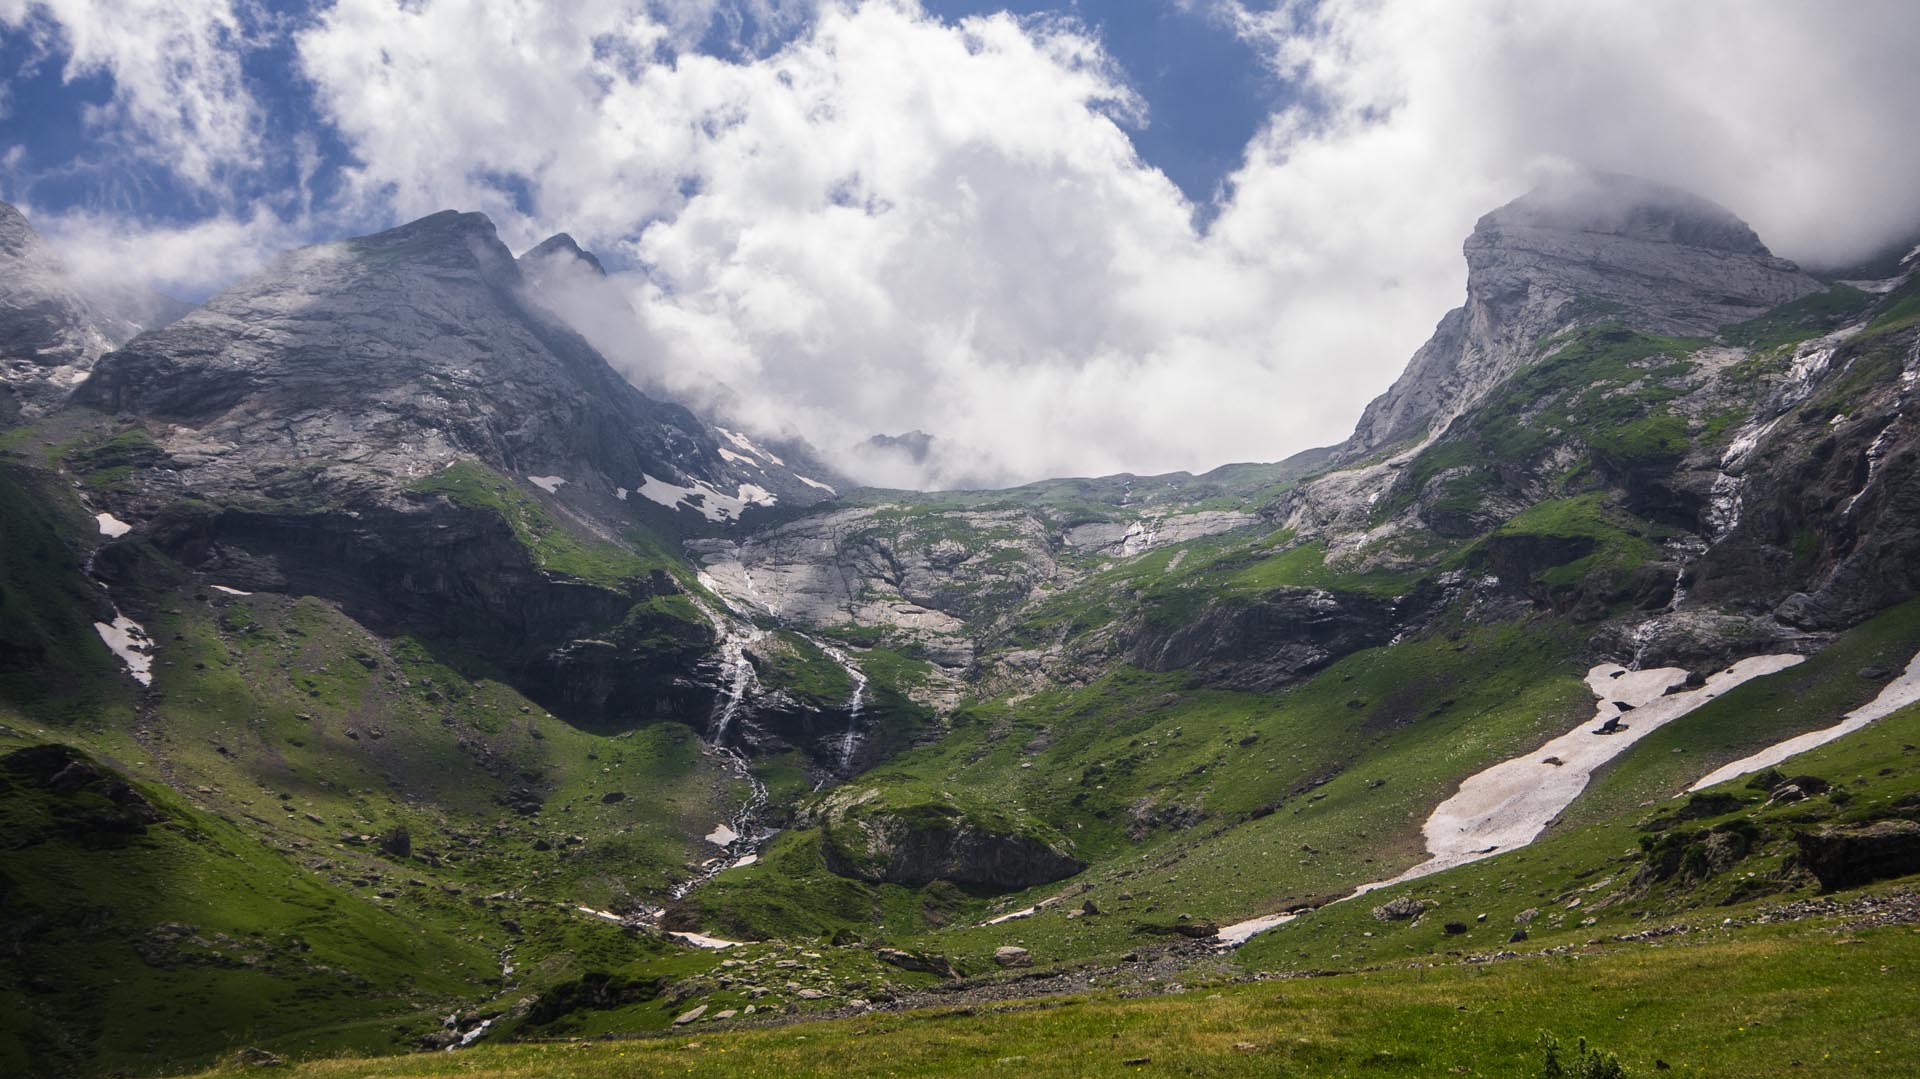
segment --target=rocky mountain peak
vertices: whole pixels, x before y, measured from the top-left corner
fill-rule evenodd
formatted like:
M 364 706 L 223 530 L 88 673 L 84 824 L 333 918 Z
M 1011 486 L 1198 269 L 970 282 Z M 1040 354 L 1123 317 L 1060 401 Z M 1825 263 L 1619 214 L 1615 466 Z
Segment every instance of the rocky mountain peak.
M 547 487 L 611 504 L 631 490 L 668 505 L 694 498 L 695 509 L 718 521 L 713 504 L 726 500 L 726 519 L 736 519 L 746 505 L 815 501 L 831 491 L 791 476 L 781 461 L 736 448 L 730 438 L 681 406 L 649 398 L 620 377 L 597 351 L 527 294 L 519 265 L 483 214 L 444 211 L 377 234 L 293 251 L 162 331 L 145 335 L 102 360 L 75 400 L 101 409 L 139 414 L 174 425 L 164 441 L 188 487 L 243 495 L 293 465 L 353 484 L 402 485 L 462 459 L 475 459 L 510 476 L 539 477 Z
M 1348 460 L 1425 433 L 1435 435 L 1537 355 L 1536 342 L 1578 325 L 1613 322 L 1634 330 L 1672 336 L 1710 336 L 1720 329 L 1826 287 L 1791 262 L 1774 257 L 1749 226 L 1726 209 L 1695 195 L 1650 180 L 1584 170 L 1560 176 L 1481 218 L 1463 247 L 1468 266 L 1467 304 L 1448 313 L 1396 383 L 1368 407 L 1341 455 Z
M 13 205 L 0 200 L 0 256 L 18 258 L 25 255 L 39 246 L 40 238 L 25 216 Z
M 1654 243 L 1668 243 L 1765 258 L 1772 254 L 1749 226 L 1724 207 L 1686 191 L 1641 178 L 1616 173 L 1582 170 L 1554 176 L 1523 196 L 1481 217 L 1474 233 L 1487 246 L 1494 246 L 1506 230 L 1529 229 L 1568 233 L 1592 233 Z
M 521 255 L 519 260 L 522 265 L 558 258 L 571 259 L 583 264 L 600 277 L 606 276 L 605 268 L 599 259 L 592 253 L 581 248 L 570 234 L 562 232 L 549 237 Z

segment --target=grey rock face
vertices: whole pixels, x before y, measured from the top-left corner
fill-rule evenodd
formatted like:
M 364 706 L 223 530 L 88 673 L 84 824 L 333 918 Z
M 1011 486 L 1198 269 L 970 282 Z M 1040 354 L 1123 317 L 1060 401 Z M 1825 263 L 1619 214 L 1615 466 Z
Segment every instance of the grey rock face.
M 1920 329 L 1844 338 L 1823 368 L 1786 399 L 1794 406 L 1775 415 L 1759 414 L 1750 450 L 1740 459 L 1741 474 L 1722 519 L 1733 523 L 1696 565 L 1694 594 L 1699 600 L 1754 614 L 1769 614 L 1797 628 L 1829 629 L 1847 626 L 1879 609 L 1920 592 L 1920 564 L 1912 555 L 1920 546 L 1920 425 L 1913 420 L 1913 405 L 1920 386 Z
M 17 208 L 0 202 L 0 419 L 4 418 L 7 397 L 28 414 L 37 414 L 55 405 L 81 382 L 99 357 L 149 327 L 166 324 L 181 313 L 186 306 L 156 293 L 126 288 L 83 287 L 75 281 Z
M 1389 642 L 1402 622 L 1395 602 L 1357 594 L 1336 594 L 1316 589 L 1282 589 L 1257 598 L 1216 600 L 1193 622 L 1172 628 L 1143 624 L 1135 628 L 1126 644 L 1128 659 L 1148 670 L 1191 669 L 1205 676 L 1209 683 L 1250 690 L 1266 690 L 1287 684 L 1351 652 Z
M 741 506 L 716 507 L 725 496 L 746 504 L 813 503 L 826 494 L 770 460 L 741 464 L 721 454 L 724 435 L 680 406 L 651 400 L 621 379 L 589 345 L 524 295 L 520 268 L 483 215 L 447 211 L 374 236 L 297 250 L 160 332 L 149 334 L 102 361 L 75 400 L 106 410 L 132 412 L 173 425 L 160 441 L 172 454 L 186 490 L 241 496 L 287 470 L 324 468 L 373 486 L 403 484 L 464 458 L 476 458 L 511 475 L 554 479 L 609 496 L 621 489 L 666 492 L 654 501 L 687 503 L 715 519 L 738 517 Z
M 518 260 L 523 269 L 550 259 L 572 259 L 584 264 L 596 274 L 604 277 L 606 273 L 604 266 L 595 255 L 581 248 L 570 234 L 562 232 L 548 238 L 521 255 Z
M 1439 432 L 1520 367 L 1538 357 L 1537 341 L 1577 321 L 1618 321 L 1636 330 L 1673 335 L 1704 335 L 1825 287 L 1793 264 L 1773 257 L 1750 228 L 1723 208 L 1681 191 L 1644 180 L 1604 173 L 1582 173 L 1559 179 L 1481 218 L 1464 246 L 1469 268 L 1467 304 L 1446 315 L 1395 385 L 1369 405 L 1341 455 L 1351 460 L 1419 434 Z

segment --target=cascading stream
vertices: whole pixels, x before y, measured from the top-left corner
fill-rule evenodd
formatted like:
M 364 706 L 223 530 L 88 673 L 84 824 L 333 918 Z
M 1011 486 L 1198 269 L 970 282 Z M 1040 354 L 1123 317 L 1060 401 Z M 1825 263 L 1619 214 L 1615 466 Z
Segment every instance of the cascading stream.
M 811 637 L 806 638 L 846 671 L 853 687 L 847 703 L 848 724 L 840 744 L 837 762 L 838 770 L 843 776 L 851 774 L 856 756 L 865 739 L 860 720 L 870 681 L 865 673 L 842 649 Z

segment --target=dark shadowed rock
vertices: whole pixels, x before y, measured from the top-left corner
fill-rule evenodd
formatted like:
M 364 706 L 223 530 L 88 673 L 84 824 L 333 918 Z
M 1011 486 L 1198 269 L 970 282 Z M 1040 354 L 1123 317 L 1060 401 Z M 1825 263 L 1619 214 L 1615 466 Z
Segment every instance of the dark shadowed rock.
M 1795 835 L 1801 861 L 1814 875 L 1825 890 L 1832 891 L 1920 872 L 1920 822 L 1898 819 L 1880 821 L 1860 827 L 1829 828 L 1816 832 L 1802 832 Z

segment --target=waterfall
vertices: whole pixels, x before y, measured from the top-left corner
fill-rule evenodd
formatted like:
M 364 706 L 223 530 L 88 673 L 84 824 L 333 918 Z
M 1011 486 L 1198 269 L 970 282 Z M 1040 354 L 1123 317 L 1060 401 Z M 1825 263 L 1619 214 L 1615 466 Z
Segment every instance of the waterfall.
M 840 747 L 839 768 L 843 774 L 851 772 L 853 760 L 860 743 L 860 713 L 868 685 L 868 679 L 857 666 L 846 662 L 845 666 L 853 682 L 853 689 L 848 704 L 848 725 Z
M 869 686 L 869 678 L 843 649 L 814 637 L 802 634 L 801 636 L 840 666 L 849 677 L 852 688 L 846 707 L 848 712 L 848 725 L 840 743 L 836 768 L 843 776 L 851 773 L 857 753 L 864 740 L 860 721 Z

